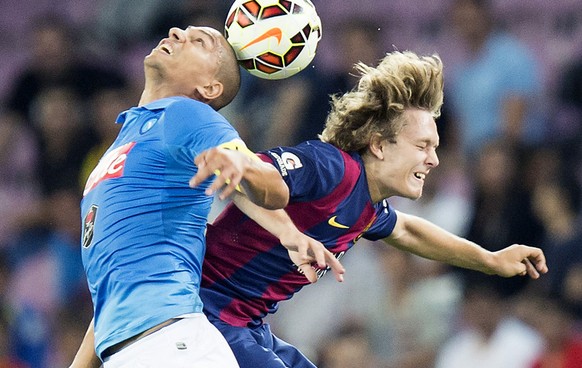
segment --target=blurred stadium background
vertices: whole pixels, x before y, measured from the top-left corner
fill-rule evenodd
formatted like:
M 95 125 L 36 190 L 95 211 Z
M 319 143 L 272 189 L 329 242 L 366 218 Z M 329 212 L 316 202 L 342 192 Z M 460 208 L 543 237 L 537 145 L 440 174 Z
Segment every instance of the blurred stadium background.
M 455 101 L 470 101 L 477 89 L 462 92 L 454 82 L 462 69 L 479 63 L 481 53 L 470 54 L 452 18 L 455 0 L 358 0 L 313 0 L 323 22 L 323 35 L 316 58 L 309 69 L 286 81 L 262 81 L 245 74 L 241 94 L 224 112 L 254 150 L 316 138 L 324 123 L 327 95 L 350 89 L 355 79 L 348 77 L 354 61 L 375 62 L 386 52 L 400 50 L 440 54 L 446 66 L 446 91 L 441 128 L 441 167 L 429 177 L 424 197 L 416 202 L 393 199 L 396 208 L 423 216 L 446 228 L 495 250 L 516 241 L 540 246 L 546 251 L 551 274 L 539 281 L 505 280 L 457 270 L 364 242 L 342 260 L 348 269 L 343 286 L 326 277 L 280 307 L 280 313 L 268 319 L 278 335 L 297 345 L 323 368 L 432 367 L 582 368 L 582 235 L 580 226 L 582 175 L 582 6 L 581 0 L 491 0 L 495 28 L 513 39 L 526 56 L 517 74 L 527 67 L 536 71 L 532 81 L 518 79 L 519 85 L 538 84 L 520 97 L 528 98 L 518 135 L 497 129 L 467 150 L 461 131 L 465 123 Z M 67 367 L 81 340 L 92 313 L 80 259 L 80 225 L 78 207 L 83 181 L 117 130 L 112 123 L 118 113 L 136 103 L 142 86 L 142 59 L 173 26 L 208 25 L 220 28 L 231 2 L 224 0 L 0 0 L 0 367 Z M 509 106 L 516 95 L 500 91 L 492 106 Z M 502 91 L 505 83 L 493 74 L 481 76 L 484 90 L 495 79 Z M 498 61 L 502 65 L 515 56 L 510 51 Z M 499 120 L 513 112 L 499 110 Z

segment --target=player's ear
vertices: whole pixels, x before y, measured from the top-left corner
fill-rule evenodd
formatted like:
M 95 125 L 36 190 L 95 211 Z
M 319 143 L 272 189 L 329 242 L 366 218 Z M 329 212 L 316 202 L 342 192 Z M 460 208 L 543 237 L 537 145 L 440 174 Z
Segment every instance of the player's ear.
M 204 86 L 197 86 L 194 92 L 195 96 L 200 100 L 207 103 L 210 101 L 214 100 L 221 96 L 224 90 L 224 87 L 222 83 L 216 80 L 214 80 Z
M 382 136 L 382 135 L 378 133 L 374 133 L 371 137 L 369 143 L 369 149 L 372 155 L 373 155 L 379 159 L 383 161 L 385 148 L 384 146 L 387 142 Z

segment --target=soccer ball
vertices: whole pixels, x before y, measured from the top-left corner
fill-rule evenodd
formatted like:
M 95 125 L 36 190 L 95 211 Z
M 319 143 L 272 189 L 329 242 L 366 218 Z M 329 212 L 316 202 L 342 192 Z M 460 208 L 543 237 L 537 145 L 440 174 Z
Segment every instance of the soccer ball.
M 241 66 L 255 76 L 273 80 L 286 78 L 296 74 L 307 67 L 315 56 L 317 45 L 322 36 L 321 22 L 314 6 L 310 0 L 235 0 L 230 9 L 225 24 L 225 36 L 234 49 Z

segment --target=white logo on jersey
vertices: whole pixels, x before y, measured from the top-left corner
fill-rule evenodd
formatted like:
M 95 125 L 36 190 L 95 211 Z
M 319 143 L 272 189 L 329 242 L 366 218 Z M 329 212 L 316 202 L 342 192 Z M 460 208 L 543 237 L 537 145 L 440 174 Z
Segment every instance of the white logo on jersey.
M 281 174 L 283 178 L 284 177 L 288 175 L 287 170 L 285 166 L 281 157 L 277 153 L 273 152 L 271 152 L 271 153 L 277 162 L 278 165 L 281 170 Z
M 90 175 L 87 181 L 83 194 L 84 196 L 102 181 L 111 178 L 120 177 L 123 173 L 125 161 L 129 152 L 135 144 L 135 142 L 131 142 L 112 150 L 104 156 L 101 159 Z
M 292 170 L 300 168 L 303 166 L 299 158 L 294 154 L 290 152 L 283 152 L 281 156 L 281 158 L 287 170 Z

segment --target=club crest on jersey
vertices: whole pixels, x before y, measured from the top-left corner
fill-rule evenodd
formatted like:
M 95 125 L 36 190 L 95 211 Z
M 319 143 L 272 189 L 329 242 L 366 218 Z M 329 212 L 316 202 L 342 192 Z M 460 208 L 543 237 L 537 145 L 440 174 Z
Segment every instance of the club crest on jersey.
M 281 156 L 284 165 L 287 170 L 292 170 L 297 169 L 303 167 L 302 163 L 299 158 L 299 157 L 294 154 L 290 152 L 283 152 Z
M 354 243 L 358 241 L 363 235 L 363 234 L 369 230 L 376 220 L 377 218 L 377 216 L 373 216 L 372 220 L 366 226 L 358 236 L 354 239 Z
M 94 231 L 95 220 L 97 213 L 98 206 L 92 205 L 89 210 L 83 221 L 83 229 L 82 248 L 88 248 L 91 244 L 93 239 Z
M 140 134 L 143 134 L 150 130 L 155 124 L 158 120 L 157 118 L 152 118 L 144 123 L 140 129 Z
M 83 194 L 84 196 L 97 186 L 101 181 L 122 176 L 127 155 L 135 144 L 135 142 L 131 142 L 112 150 L 103 157 L 90 175 L 87 181 Z

